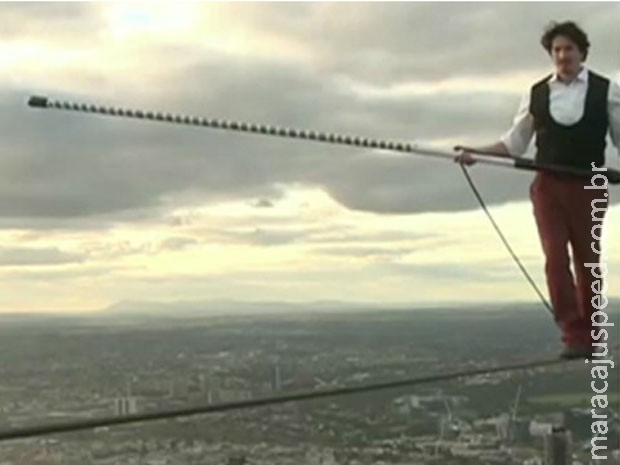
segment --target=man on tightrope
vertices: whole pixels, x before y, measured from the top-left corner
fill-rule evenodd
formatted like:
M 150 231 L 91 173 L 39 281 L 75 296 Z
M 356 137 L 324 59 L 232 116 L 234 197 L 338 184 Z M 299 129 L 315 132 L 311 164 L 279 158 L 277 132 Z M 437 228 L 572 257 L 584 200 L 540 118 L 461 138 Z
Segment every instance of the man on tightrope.
M 555 67 L 555 72 L 531 86 L 522 100 L 512 127 L 494 144 L 474 149 L 462 148 L 454 161 L 471 166 L 477 161 L 471 156 L 477 152 L 492 152 L 509 157 L 516 157 L 525 154 L 532 137 L 536 136 L 536 161 L 542 164 L 572 166 L 592 171 L 593 167 L 602 167 L 605 163 L 606 136 L 609 131 L 613 144 L 620 149 L 620 85 L 584 67 L 590 45 L 587 35 L 574 22 L 552 23 L 543 34 L 541 44 L 550 56 Z M 555 321 L 561 330 L 564 347 L 560 356 L 567 359 L 591 357 L 597 332 L 593 330 L 591 315 L 602 307 L 600 296 L 607 285 L 593 275 L 604 275 L 603 267 L 599 267 L 601 255 L 606 256 L 600 245 L 600 228 L 594 226 L 602 223 L 610 198 L 606 185 L 600 189 L 584 188 L 592 185 L 593 179 L 538 170 L 530 187 L 530 197 L 545 259 L 545 273 Z M 569 243 L 572 251 L 572 263 L 576 279 L 570 268 L 571 262 L 568 250 Z

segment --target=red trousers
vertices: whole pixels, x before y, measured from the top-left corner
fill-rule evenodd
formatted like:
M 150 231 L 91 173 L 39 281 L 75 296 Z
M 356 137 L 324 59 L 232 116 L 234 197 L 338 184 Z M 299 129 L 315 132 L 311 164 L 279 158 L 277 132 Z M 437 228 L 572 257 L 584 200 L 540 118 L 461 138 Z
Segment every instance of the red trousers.
M 530 187 L 530 194 L 541 243 L 545 258 L 545 273 L 555 321 L 561 330 L 563 343 L 571 345 L 591 345 L 593 341 L 591 335 L 592 325 L 591 316 L 597 309 L 592 305 L 600 305 L 597 301 L 591 302 L 596 290 L 602 294 L 604 280 L 594 277 L 593 272 L 604 277 L 603 267 L 593 266 L 588 267 L 584 264 L 599 264 L 606 254 L 601 248 L 601 238 L 604 233 L 602 222 L 609 204 L 609 193 L 607 187 L 596 189 L 584 189 L 585 186 L 592 186 L 592 178 L 580 178 L 559 174 L 538 171 Z M 606 185 L 605 180 L 600 177 L 593 182 L 598 185 Z M 591 288 L 596 280 L 600 281 L 600 287 Z M 594 212 L 596 208 L 605 209 Z

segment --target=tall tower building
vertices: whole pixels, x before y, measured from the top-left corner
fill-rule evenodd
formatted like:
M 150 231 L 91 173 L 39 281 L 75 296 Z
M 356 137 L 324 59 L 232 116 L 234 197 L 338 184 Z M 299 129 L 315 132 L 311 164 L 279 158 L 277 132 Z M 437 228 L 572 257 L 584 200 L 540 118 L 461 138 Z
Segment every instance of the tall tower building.
M 554 426 L 549 433 L 544 436 L 544 465 L 572 465 L 572 442 L 570 432 L 563 426 Z
M 272 389 L 275 391 L 280 391 L 282 388 L 282 383 L 281 368 L 278 362 L 273 366 L 272 381 Z

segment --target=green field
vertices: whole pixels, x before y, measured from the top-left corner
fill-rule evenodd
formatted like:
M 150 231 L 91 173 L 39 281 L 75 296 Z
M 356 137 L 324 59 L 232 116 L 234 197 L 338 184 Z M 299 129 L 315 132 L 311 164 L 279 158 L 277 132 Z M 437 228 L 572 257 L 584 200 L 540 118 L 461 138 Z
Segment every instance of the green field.
M 567 394 L 547 395 L 528 397 L 527 402 L 533 404 L 550 404 L 559 405 L 567 407 L 591 407 L 591 400 L 594 395 L 597 395 L 593 392 L 586 392 L 584 393 L 573 393 Z M 610 406 L 614 405 L 617 406 L 620 402 L 620 393 L 614 392 L 607 392 L 607 396 Z

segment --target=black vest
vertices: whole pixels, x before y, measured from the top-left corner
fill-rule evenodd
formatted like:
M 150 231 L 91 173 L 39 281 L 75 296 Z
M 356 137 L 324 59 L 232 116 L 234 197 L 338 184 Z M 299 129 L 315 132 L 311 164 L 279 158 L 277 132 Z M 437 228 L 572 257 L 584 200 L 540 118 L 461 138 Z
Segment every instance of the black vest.
M 605 166 L 605 158 L 606 136 L 608 129 L 608 112 L 607 108 L 609 80 L 588 70 L 588 87 L 585 99 L 583 117 L 573 125 L 567 126 L 557 123 L 550 114 L 549 107 L 549 96 L 550 92 L 548 82 L 551 76 L 547 77 L 533 85 L 531 89 L 530 112 L 533 116 L 537 151 L 535 161 L 541 163 L 576 167 L 591 170 L 593 162 L 597 167 Z

